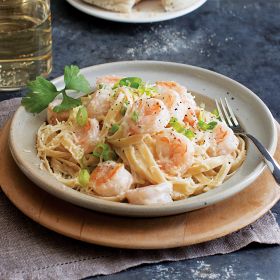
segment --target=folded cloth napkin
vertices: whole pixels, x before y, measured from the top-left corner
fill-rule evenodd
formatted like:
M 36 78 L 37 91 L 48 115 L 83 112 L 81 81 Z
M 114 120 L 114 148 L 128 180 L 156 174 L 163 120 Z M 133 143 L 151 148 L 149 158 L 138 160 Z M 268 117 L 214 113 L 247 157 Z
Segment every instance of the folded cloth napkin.
M 0 194 L 0 269 L 0 279 L 78 279 L 89 276 L 115 273 L 125 269 L 145 263 L 155 263 L 163 261 L 174 261 L 218 254 L 226 254 L 237 250 L 253 242 L 268 244 L 280 244 L 280 229 L 273 214 L 269 212 L 254 223 L 236 232 L 229 235 L 212 241 L 190 246 L 175 249 L 155 250 L 126 250 L 103 247 L 89 244 L 74 240 L 55 233 L 35 223 L 25 216 L 11 204 L 2 192 Z M 0 126 L 11 116 L 20 103 L 20 98 L 0 102 Z

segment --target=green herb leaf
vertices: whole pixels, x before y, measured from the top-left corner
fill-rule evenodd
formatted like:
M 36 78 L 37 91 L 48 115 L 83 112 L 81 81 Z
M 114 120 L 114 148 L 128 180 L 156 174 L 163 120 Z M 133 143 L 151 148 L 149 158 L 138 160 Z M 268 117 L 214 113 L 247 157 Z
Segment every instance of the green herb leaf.
M 89 83 L 86 79 L 82 74 L 79 74 L 80 70 L 78 66 L 70 65 L 72 66 L 66 66 L 64 70 L 64 75 L 65 89 L 74 90 L 79 91 L 85 93 L 89 93 L 90 91 L 90 87 Z
M 177 118 L 173 117 L 172 117 L 169 123 L 169 124 L 175 131 L 184 135 L 191 140 L 195 137 L 195 136 L 194 132 L 190 130 L 185 128 L 182 124 L 178 122 Z
M 79 173 L 78 179 L 79 183 L 82 187 L 87 187 L 88 184 L 90 179 L 90 175 L 87 169 L 81 169 Z
M 119 85 L 122 86 L 127 86 L 133 88 L 138 89 L 143 82 L 141 81 L 143 80 L 137 77 L 127 77 L 125 78 L 124 78 L 119 81 Z
M 25 108 L 28 112 L 34 113 L 38 113 L 42 111 L 46 108 L 48 107 L 49 103 L 51 103 L 60 92 L 59 92 L 53 84 L 44 78 L 40 76 L 38 77 L 37 77 L 35 81 L 29 82 L 27 86 L 31 91 L 22 99 L 21 103 Z
M 90 90 L 90 86 L 88 82 L 83 75 L 79 74 L 80 69 L 76 66 L 71 65 L 65 67 L 64 74 L 65 88 L 59 91 L 57 89 L 54 84 L 42 77 L 37 77 L 36 80 L 29 82 L 27 86 L 31 91 L 23 98 L 21 103 L 25 108 L 29 112 L 34 113 L 38 113 L 44 110 L 55 98 L 58 94 L 63 93 L 63 101 L 60 105 L 55 107 L 53 111 L 58 112 L 65 111 L 78 106 L 81 105 L 80 99 L 75 99 L 71 97 L 67 96 L 65 91 L 66 89 L 80 91 L 87 94 Z
M 113 124 L 109 130 L 110 133 L 112 134 L 116 133 L 119 129 L 120 126 L 117 124 Z
M 76 107 L 82 105 L 81 100 L 79 99 L 75 99 L 71 97 L 67 96 L 65 92 L 63 92 L 63 99 L 61 104 L 54 107 L 53 110 L 55 112 L 59 112 L 66 111 L 68 110 Z
M 131 119 L 135 122 L 137 122 L 139 118 L 139 115 L 135 110 L 132 114 Z
M 86 125 L 88 120 L 88 114 L 87 110 L 85 106 L 82 106 L 78 111 L 77 115 L 76 116 L 76 121 L 78 125 L 82 127 Z
M 98 144 L 92 154 L 96 157 L 101 159 L 105 161 L 111 160 L 115 160 L 117 159 L 117 155 L 116 154 L 111 148 L 108 144 L 103 143 L 99 143 L 101 144 Z

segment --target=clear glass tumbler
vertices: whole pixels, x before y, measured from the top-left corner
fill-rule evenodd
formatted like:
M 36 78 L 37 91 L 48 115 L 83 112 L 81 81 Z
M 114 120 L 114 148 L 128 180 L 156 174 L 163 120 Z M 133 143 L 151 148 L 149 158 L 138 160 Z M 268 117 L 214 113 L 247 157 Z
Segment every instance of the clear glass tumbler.
M 0 90 L 5 91 L 12 90 L 16 90 L 26 86 L 27 82 L 34 79 L 39 75 L 47 76 L 51 72 L 52 66 L 52 48 L 51 27 L 50 4 L 49 0 L 0 0 Z

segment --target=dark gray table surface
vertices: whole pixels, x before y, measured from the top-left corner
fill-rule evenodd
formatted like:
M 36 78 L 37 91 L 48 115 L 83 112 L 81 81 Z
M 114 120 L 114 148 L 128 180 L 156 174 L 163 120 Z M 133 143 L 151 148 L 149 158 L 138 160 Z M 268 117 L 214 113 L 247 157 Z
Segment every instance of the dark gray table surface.
M 68 64 L 76 64 L 81 67 L 115 61 L 143 59 L 171 61 L 199 66 L 213 70 L 228 76 L 240 82 L 255 92 L 268 106 L 276 119 L 280 122 L 280 77 L 280 0 L 210 0 L 195 12 L 177 19 L 160 23 L 137 25 L 123 24 L 100 20 L 82 13 L 76 10 L 63 0 L 54 0 L 52 4 L 53 30 L 53 70 L 50 79 L 62 74 L 64 66 Z M 121 279 L 260 279 L 280 279 L 280 246 L 265 246 L 254 244 L 246 248 L 234 253 L 176 262 L 167 262 L 156 265 L 145 265 L 113 275 L 95 277 L 102 280 Z M 10 93 L 1 92 L 0 101 L 24 94 L 24 90 L 20 92 Z M 280 203 L 273 208 L 274 213 L 280 213 Z

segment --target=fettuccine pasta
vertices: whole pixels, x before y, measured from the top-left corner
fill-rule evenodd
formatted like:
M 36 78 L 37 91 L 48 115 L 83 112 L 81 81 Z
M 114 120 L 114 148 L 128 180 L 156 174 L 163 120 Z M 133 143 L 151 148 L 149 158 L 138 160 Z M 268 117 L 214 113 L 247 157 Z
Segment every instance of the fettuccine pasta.
M 221 121 L 217 112 L 208 112 L 202 107 L 197 105 L 193 96 L 182 86 L 177 83 L 168 81 L 159 81 L 154 84 L 145 83 L 138 77 L 123 78 L 114 76 L 106 76 L 97 79 L 96 89 L 92 94 L 82 97 L 82 105 L 69 110 L 57 113 L 53 108 L 62 101 L 57 99 L 50 103 L 48 109 L 48 121 L 39 128 L 37 136 L 37 151 L 42 163 L 42 167 L 64 184 L 78 191 L 106 200 L 136 204 L 164 204 L 201 194 L 217 187 L 235 173 L 245 159 L 246 147 L 243 139 L 235 136 L 232 130 Z

